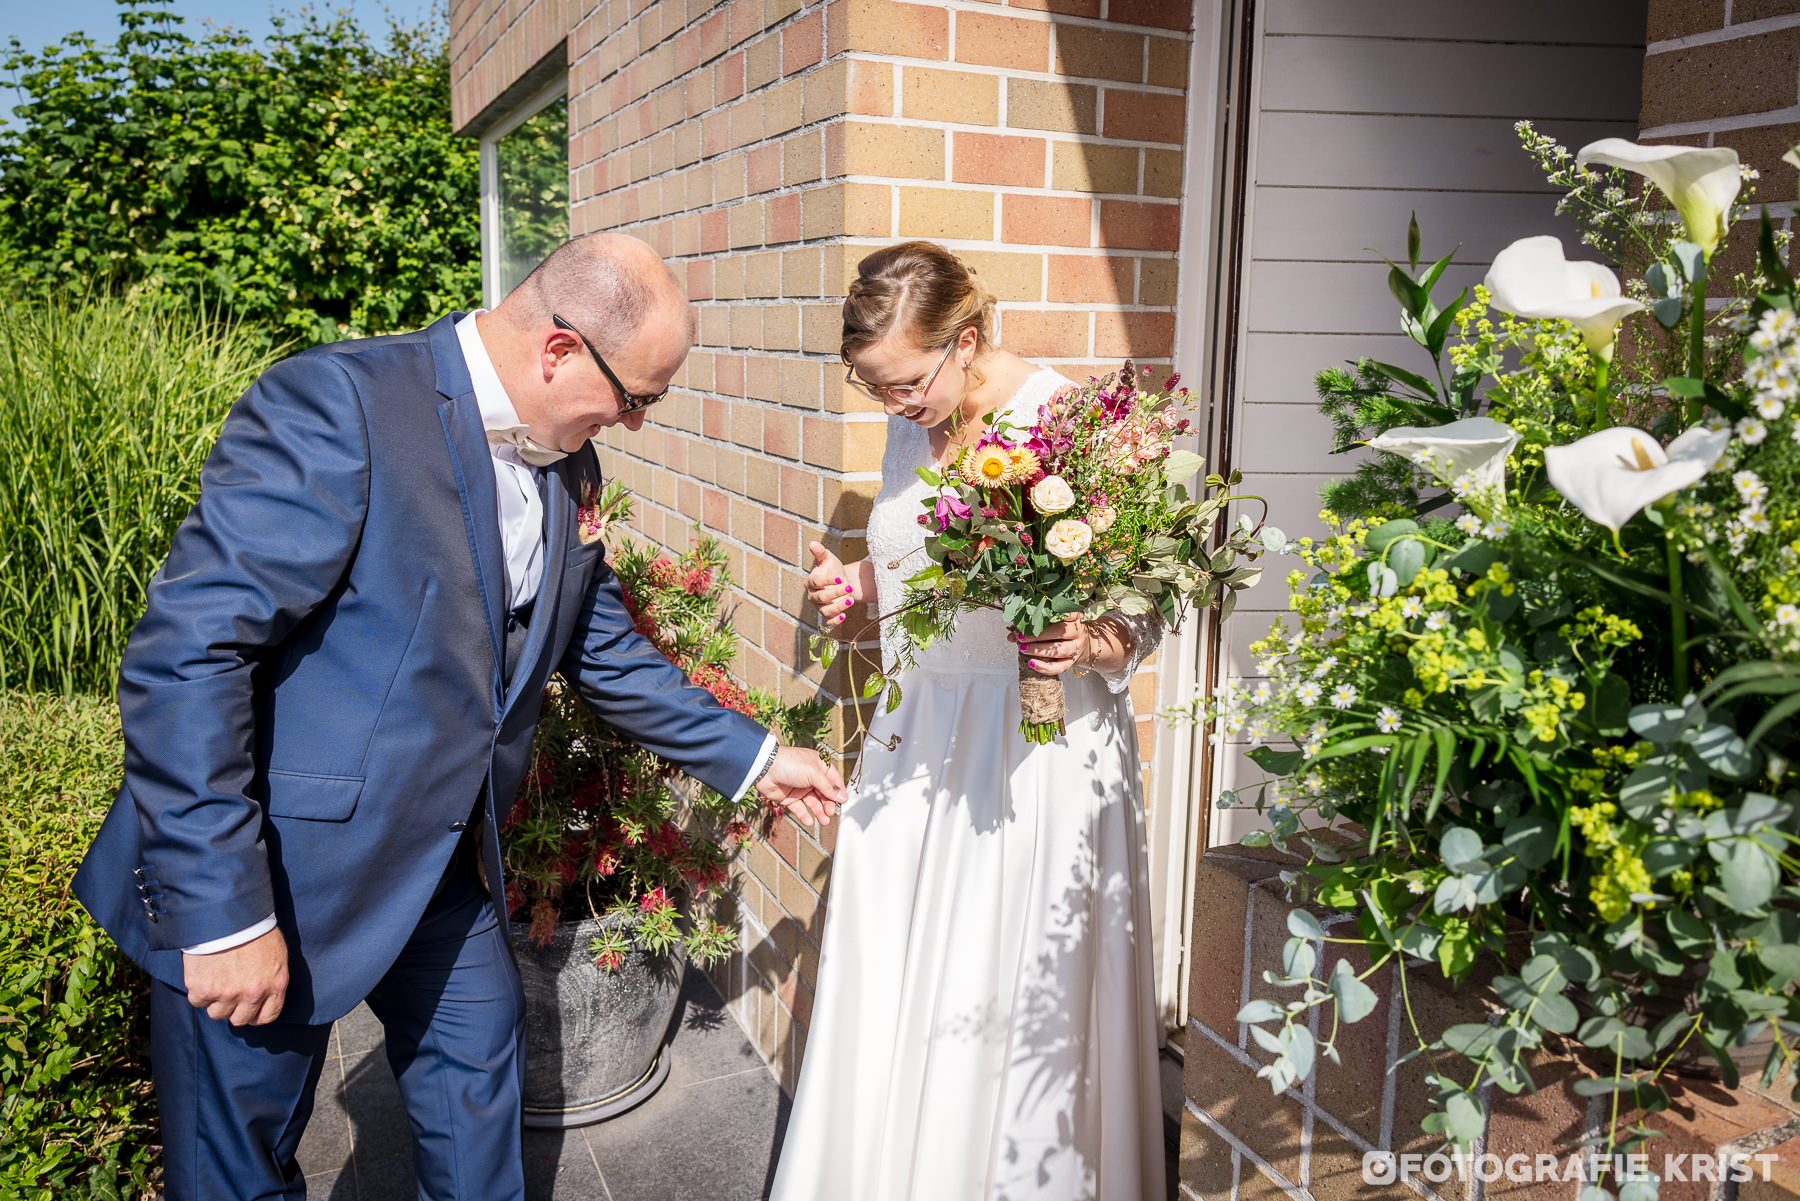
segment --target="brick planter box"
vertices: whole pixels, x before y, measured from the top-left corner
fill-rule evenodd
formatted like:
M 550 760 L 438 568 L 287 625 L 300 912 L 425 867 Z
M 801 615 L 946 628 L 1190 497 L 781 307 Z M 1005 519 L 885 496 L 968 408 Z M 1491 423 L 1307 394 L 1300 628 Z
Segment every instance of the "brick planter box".
M 1229 846 L 1207 853 L 1197 873 L 1180 1169 L 1183 1197 L 1219 1201 L 1290 1197 L 1320 1199 L 1422 1196 L 1450 1201 L 1574 1201 L 1580 1186 L 1570 1171 L 1582 1140 L 1605 1127 L 1608 1099 L 1580 1097 L 1570 1087 L 1585 1073 L 1576 1061 L 1546 1055 L 1532 1070 L 1540 1091 L 1514 1097 L 1494 1089 L 1487 1100 L 1487 1130 L 1466 1173 L 1445 1159 L 1429 1160 L 1441 1144 L 1418 1125 L 1430 1108 L 1423 1056 L 1392 1066 L 1416 1042 L 1396 992 L 1392 963 L 1368 979 L 1382 1000 L 1369 1018 L 1339 1030 L 1340 1065 L 1321 1057 L 1314 1078 L 1277 1096 L 1253 1073 L 1269 1059 L 1234 1016 L 1250 997 L 1280 995 L 1262 981 L 1263 970 L 1278 968 L 1290 910 L 1279 873 L 1295 861 L 1266 849 Z M 1648 1150 L 1650 1168 L 1665 1172 L 1661 1201 L 1771 1201 L 1800 1198 L 1800 1107 L 1787 1099 L 1793 1082 L 1779 1080 L 1774 1091 L 1686 1081 L 1672 1084 L 1673 1107 L 1645 1123 L 1662 1134 Z M 1427 1038 L 1456 1023 L 1487 1021 L 1498 1000 L 1476 979 L 1453 991 L 1437 978 L 1435 966 L 1423 965 L 1407 973 L 1413 1015 Z M 1320 956 L 1321 971 L 1345 954 L 1359 971 L 1369 965 L 1359 950 L 1328 945 Z M 1332 938 L 1354 933 L 1351 917 L 1314 908 Z M 1420 1157 L 1411 1185 L 1380 1177 L 1409 1154 Z M 1746 1180 L 1697 1179 L 1736 1156 Z M 1375 1181 L 1365 1182 L 1365 1155 L 1391 1153 L 1373 1161 Z

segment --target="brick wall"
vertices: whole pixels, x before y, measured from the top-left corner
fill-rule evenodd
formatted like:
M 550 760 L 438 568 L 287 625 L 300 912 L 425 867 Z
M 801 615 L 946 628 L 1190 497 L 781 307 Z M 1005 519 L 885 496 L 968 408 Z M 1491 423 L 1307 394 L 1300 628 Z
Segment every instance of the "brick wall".
M 1800 0 L 1650 0 L 1640 132 L 1643 142 L 1730 147 L 1761 176 L 1754 184 L 1757 202 L 1768 203 L 1779 228 L 1790 227 L 1797 183 L 1796 169 L 1779 158 L 1800 140 Z M 1711 274 L 1729 276 L 1753 266 L 1756 245 L 1755 221 L 1741 223 L 1715 264 Z
M 1172 351 L 1189 16 L 1187 0 L 1026 0 L 929 5 L 876 0 L 604 0 L 461 0 L 451 6 L 454 109 L 459 128 L 494 119 L 525 73 L 565 47 L 571 118 L 571 222 L 576 233 L 619 228 L 645 238 L 667 259 L 700 311 L 700 338 L 671 394 L 639 434 L 610 430 L 602 447 L 606 468 L 636 493 L 638 532 L 669 547 L 685 548 L 697 527 L 723 540 L 739 590 L 733 618 L 744 640 L 739 676 L 788 700 L 853 695 L 840 667 L 829 677 L 807 661 L 806 542 L 817 537 L 849 560 L 863 555 L 863 525 L 878 482 L 886 419 L 877 406 L 844 386 L 838 358 L 841 298 L 859 257 L 898 238 L 934 238 L 967 257 L 998 297 L 1001 344 L 1081 380 L 1126 358 L 1167 365 Z M 747 846 L 735 877 L 746 951 L 716 974 L 723 993 L 785 1082 L 797 1071 L 811 999 L 833 845 L 784 820 L 770 839 Z M 1133 683 L 1141 714 L 1152 707 L 1155 666 Z M 1146 717 L 1139 729 L 1148 756 L 1152 732 Z
M 1341 1028 L 1338 1065 L 1321 1056 L 1314 1078 L 1277 1096 L 1253 1073 L 1270 1059 L 1234 1016 L 1251 997 L 1288 999 L 1262 981 L 1265 969 L 1279 973 L 1290 910 L 1278 873 L 1295 865 L 1272 851 L 1233 846 L 1207 853 L 1199 870 L 1185 1070 L 1180 1172 L 1184 1197 L 1213 1201 L 1253 1198 L 1370 1198 L 1420 1195 L 1445 1201 L 1577 1201 L 1577 1182 L 1543 1180 L 1446 1181 L 1414 1191 L 1396 1183 L 1364 1184 L 1363 1157 L 1369 1151 L 1430 1155 L 1442 1144 L 1418 1126 L 1430 1105 L 1423 1057 L 1395 1065 L 1415 1044 L 1391 964 L 1367 979 L 1382 1001 L 1361 1023 Z M 1665 1180 L 1660 1201 L 1790 1201 L 1800 1193 L 1800 1109 L 1789 1098 L 1792 1080 L 1766 1092 L 1747 1085 L 1734 1093 L 1701 1081 L 1673 1083 L 1671 1109 L 1642 1119 L 1663 1136 L 1652 1143 L 1652 1167 L 1668 1155 L 1774 1154 L 1769 1178 L 1737 1183 Z M 1492 1153 L 1503 1166 L 1512 1156 L 1552 1155 L 1564 1170 L 1577 1143 L 1602 1127 L 1609 1098 L 1577 1096 L 1571 1086 L 1590 1072 L 1572 1058 L 1543 1055 L 1532 1066 L 1537 1093 L 1490 1093 L 1479 1152 Z M 1499 1001 L 1475 980 L 1452 992 L 1441 984 L 1434 965 L 1423 964 L 1407 973 L 1412 1015 L 1429 1038 L 1453 1024 L 1488 1022 Z M 1350 916 L 1314 909 L 1330 938 L 1356 937 Z M 1328 943 L 1318 948 L 1321 972 L 1346 950 Z M 1369 961 L 1354 949 L 1346 955 L 1359 973 Z

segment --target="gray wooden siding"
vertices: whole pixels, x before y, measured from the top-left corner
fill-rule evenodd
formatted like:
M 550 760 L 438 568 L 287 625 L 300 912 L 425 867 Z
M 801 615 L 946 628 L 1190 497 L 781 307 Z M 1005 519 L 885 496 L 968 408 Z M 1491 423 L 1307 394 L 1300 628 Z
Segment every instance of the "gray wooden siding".
M 1317 490 L 1327 479 L 1354 468 L 1355 456 L 1331 456 L 1328 425 L 1316 411 L 1312 377 L 1318 370 L 1366 354 L 1430 373 L 1427 356 L 1399 332 L 1398 315 L 1375 250 L 1402 257 L 1408 213 L 1417 211 L 1430 257 L 1459 247 L 1437 295 L 1444 301 L 1481 279 L 1494 253 L 1517 238 L 1542 232 L 1562 235 L 1571 257 L 1584 257 L 1570 225 L 1553 214 L 1556 195 L 1519 148 L 1513 122 L 1525 117 L 1573 149 L 1599 136 L 1636 136 L 1645 24 L 1644 0 L 1482 3 L 1439 0 L 1268 0 L 1258 33 L 1244 288 L 1231 455 L 1246 476 L 1245 487 L 1271 500 L 1271 520 L 1292 536 L 1319 533 Z M 1248 676 L 1255 669 L 1246 649 L 1286 607 L 1286 561 L 1275 562 L 1225 631 L 1222 675 Z M 1237 787 L 1261 777 L 1236 739 L 1217 750 L 1216 786 Z M 1231 842 L 1256 823 L 1244 815 L 1214 814 L 1209 843 Z

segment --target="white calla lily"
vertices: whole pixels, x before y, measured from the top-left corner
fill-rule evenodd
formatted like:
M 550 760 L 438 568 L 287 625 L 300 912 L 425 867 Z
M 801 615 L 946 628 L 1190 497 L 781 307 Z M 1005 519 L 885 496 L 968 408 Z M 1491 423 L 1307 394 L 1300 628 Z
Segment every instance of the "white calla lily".
M 1589 349 L 1602 360 L 1611 361 L 1619 324 L 1627 314 L 1644 309 L 1640 302 L 1622 297 L 1619 281 L 1612 271 L 1600 263 L 1566 260 L 1561 242 L 1553 236 L 1541 235 L 1517 240 L 1497 255 L 1484 280 L 1493 308 L 1527 319 L 1568 321 L 1578 329 Z
M 1606 138 L 1587 145 L 1575 157 L 1578 169 L 1593 163 L 1616 167 L 1641 175 L 1656 185 L 1672 202 L 1684 221 L 1690 240 L 1700 245 L 1709 259 L 1726 232 L 1728 213 L 1741 188 L 1742 178 L 1737 151 L 1726 147 L 1644 146 L 1619 138 Z
M 1370 439 L 1367 444 L 1377 449 L 1406 456 L 1434 473 L 1439 480 L 1448 485 L 1469 477 L 1474 489 L 1498 489 L 1502 483 L 1506 458 L 1520 436 L 1505 424 L 1488 417 L 1473 417 L 1434 427 L 1397 427 Z
M 1731 430 L 1694 426 L 1675 439 L 1665 451 L 1650 434 L 1632 427 L 1614 427 L 1597 432 L 1570 444 L 1545 448 L 1546 476 L 1559 493 L 1589 518 L 1617 533 L 1630 518 L 1647 506 L 1699 481 L 1715 466 L 1730 442 Z

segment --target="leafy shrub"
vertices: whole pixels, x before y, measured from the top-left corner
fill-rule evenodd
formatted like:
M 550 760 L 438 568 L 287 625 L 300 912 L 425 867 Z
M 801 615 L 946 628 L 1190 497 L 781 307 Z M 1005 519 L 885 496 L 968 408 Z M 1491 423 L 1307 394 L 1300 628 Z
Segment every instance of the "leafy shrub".
M 589 947 L 601 967 L 618 968 L 633 943 L 659 953 L 677 945 L 702 966 L 725 956 L 736 944 L 736 933 L 705 912 L 708 893 L 727 887 L 730 852 L 752 835 L 752 822 L 770 815 L 754 791 L 735 801 L 683 779 L 671 765 L 630 742 L 591 713 L 570 688 L 557 679 L 547 690 L 530 770 L 501 829 L 509 905 L 535 941 L 548 942 L 558 920 L 585 918 L 603 911 L 637 913 L 634 930 L 607 929 Z M 727 673 L 741 640 L 722 608 L 731 585 L 721 545 L 703 535 L 691 550 L 676 557 L 624 541 L 611 557 L 637 630 L 724 707 L 751 716 L 791 744 L 814 745 L 822 731 L 829 707 L 819 699 L 785 707 L 774 695 L 741 686 Z M 623 487 L 614 483 L 601 503 L 609 524 L 630 513 Z
M 174 305 L 101 298 L 92 301 L 0 304 L 0 526 L 7 534 L 0 556 L 0 688 L 110 695 L 126 636 L 143 610 L 146 585 L 166 554 L 169 538 L 198 495 L 199 466 L 216 438 L 225 410 L 273 359 L 250 331 Z
M 76 33 L 37 53 L 18 45 L 0 59 L 25 98 L 14 110 L 14 127 L 0 129 L 0 265 L 11 282 L 44 294 L 97 281 L 108 287 L 136 286 L 214 304 L 285 337 L 312 342 L 414 328 L 479 296 L 478 147 L 451 130 L 447 40 L 441 24 L 394 24 L 381 46 L 347 14 L 290 18 L 261 46 L 227 27 L 190 39 L 164 0 L 121 0 L 122 35 L 108 46 Z
M 104 815 L 121 773 L 122 749 L 117 712 L 109 702 L 0 693 L 0 1097 L 0 1197 L 37 1201 L 75 1197 L 115 1198 L 141 1196 L 151 1180 L 155 1117 L 145 1053 L 148 1033 L 146 981 L 70 895 L 70 879 Z

